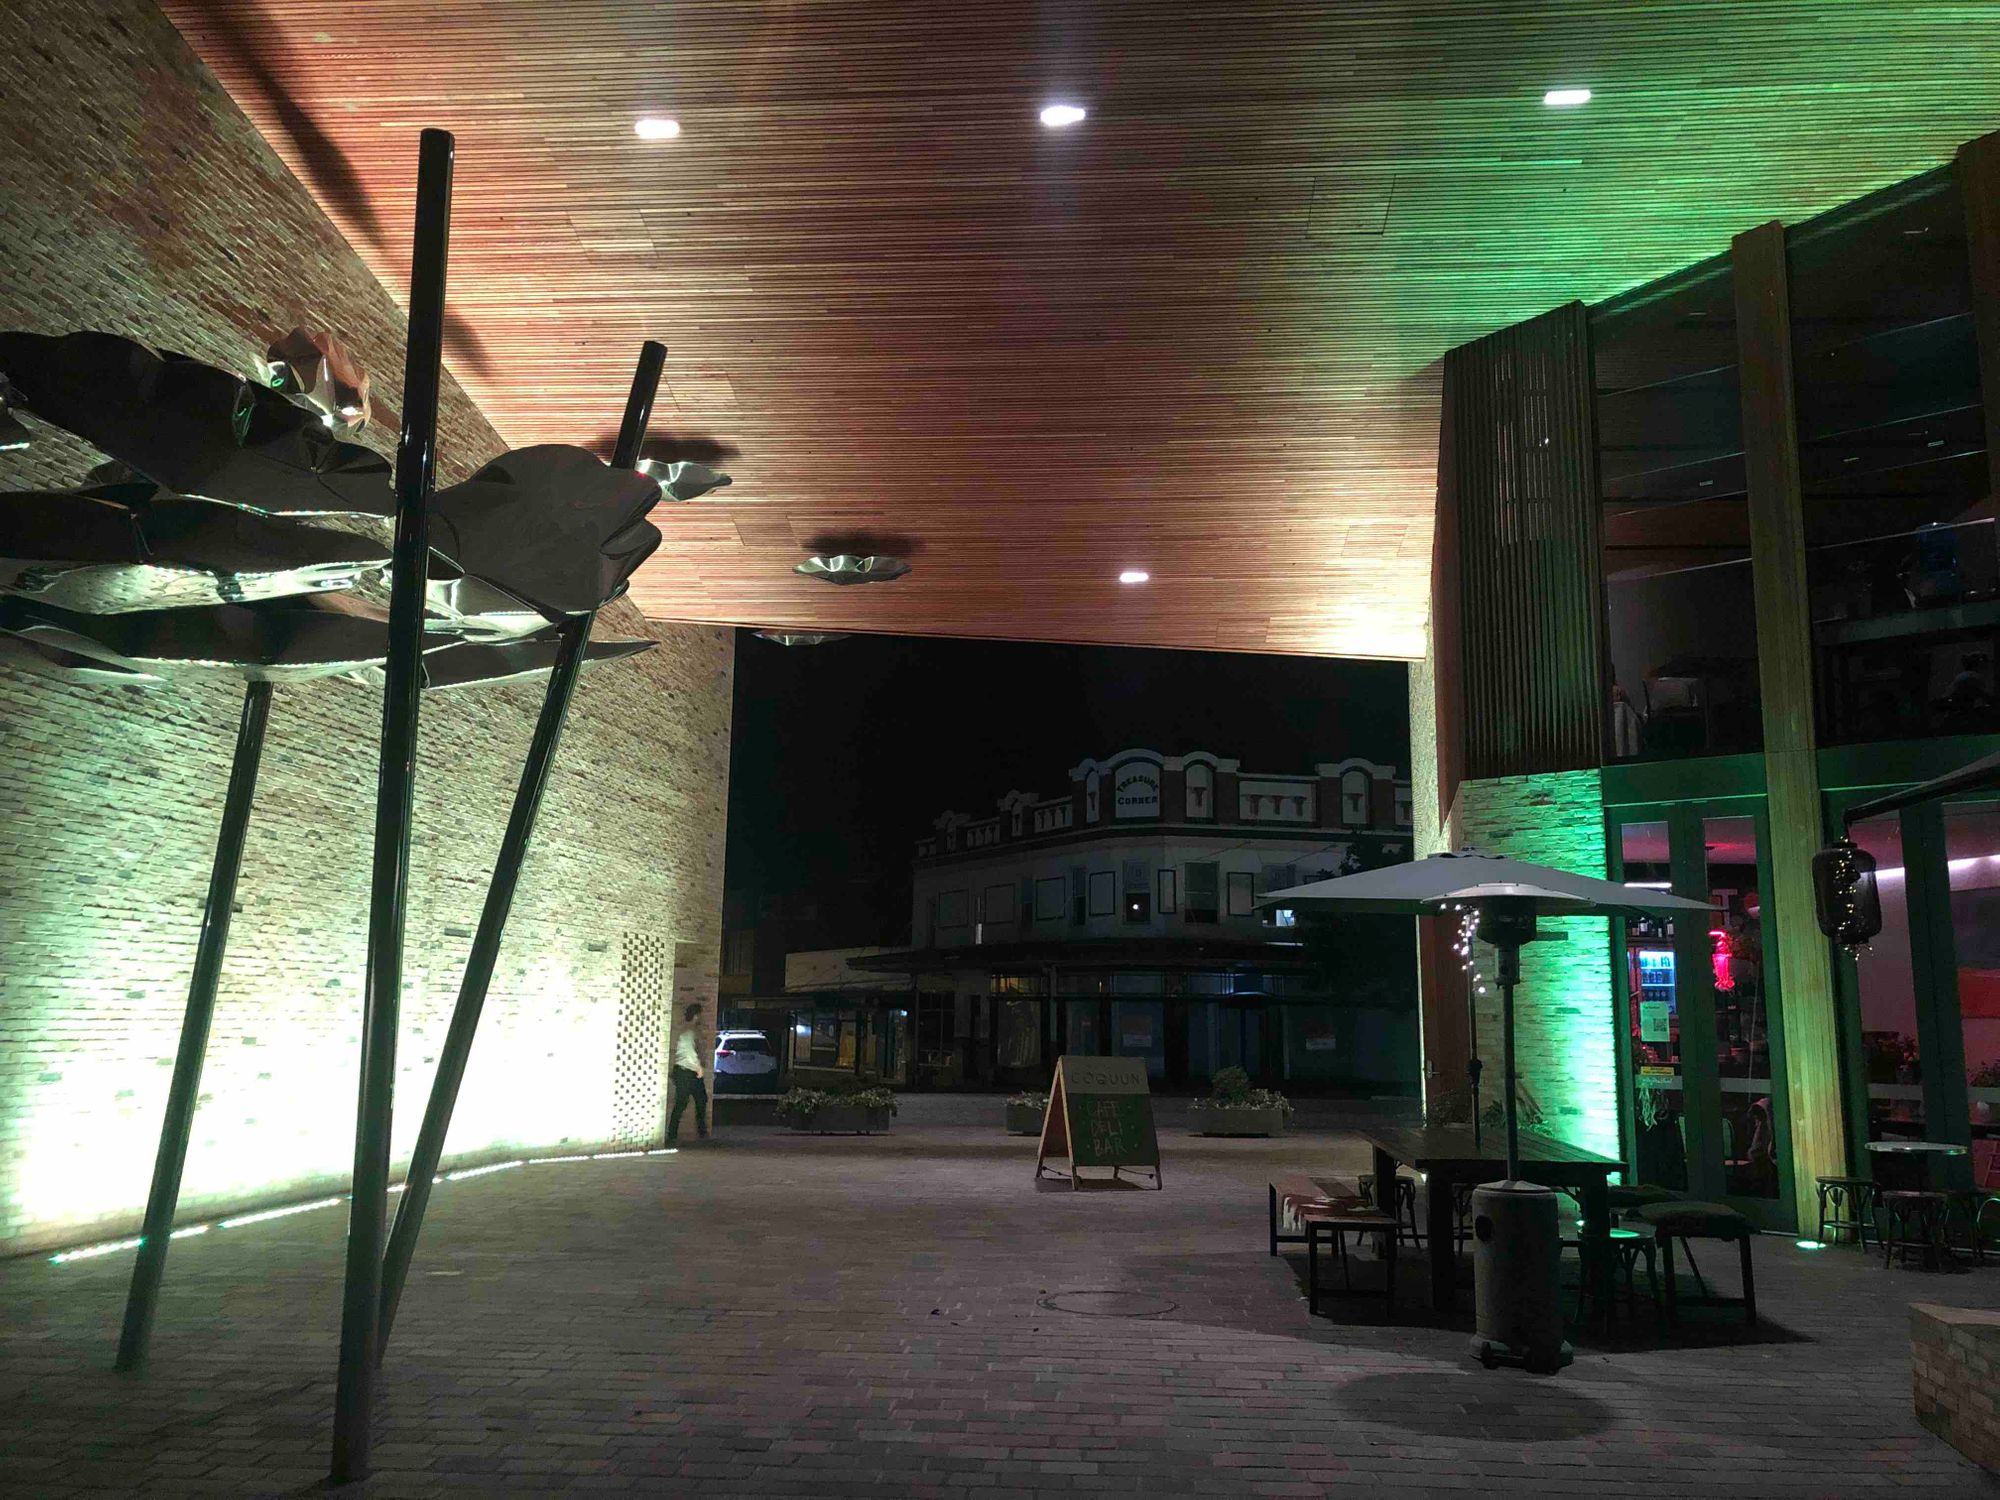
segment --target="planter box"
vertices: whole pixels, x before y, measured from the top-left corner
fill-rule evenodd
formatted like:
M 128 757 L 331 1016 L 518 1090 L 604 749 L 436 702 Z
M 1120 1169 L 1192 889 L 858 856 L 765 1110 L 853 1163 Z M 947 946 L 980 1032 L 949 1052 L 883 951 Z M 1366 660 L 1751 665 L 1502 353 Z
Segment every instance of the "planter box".
M 1045 1111 L 1032 1106 L 1010 1104 L 1006 1105 L 1006 1130 L 1010 1135 L 1040 1136 Z
M 888 1107 L 871 1108 L 847 1104 L 829 1104 L 817 1109 L 808 1119 L 788 1121 L 790 1128 L 796 1131 L 824 1134 L 869 1134 L 885 1132 L 889 1128 L 892 1112 Z
M 1285 1133 L 1285 1112 L 1276 1108 L 1207 1108 L 1195 1112 L 1198 1133 L 1205 1136 L 1228 1137 L 1279 1137 Z

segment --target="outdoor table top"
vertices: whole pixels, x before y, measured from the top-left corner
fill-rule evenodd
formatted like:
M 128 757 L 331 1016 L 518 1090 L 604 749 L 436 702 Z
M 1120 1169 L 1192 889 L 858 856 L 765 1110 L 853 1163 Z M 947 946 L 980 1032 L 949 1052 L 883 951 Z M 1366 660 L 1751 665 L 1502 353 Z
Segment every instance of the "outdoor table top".
M 1866 1143 L 1865 1149 L 1871 1152 L 1896 1153 L 1924 1153 L 1951 1156 L 1968 1155 L 1968 1147 L 1954 1143 L 1926 1141 L 1892 1140 L 1877 1140 Z
M 1363 1139 L 1395 1159 L 1415 1167 L 1472 1170 L 1498 1169 L 1505 1164 L 1505 1133 L 1503 1125 L 1484 1129 L 1476 1141 L 1472 1127 L 1461 1125 L 1423 1126 L 1373 1125 L 1358 1129 Z M 1520 1156 L 1524 1163 L 1570 1166 L 1585 1169 L 1619 1170 L 1625 1163 L 1564 1142 L 1524 1132 L 1519 1137 Z

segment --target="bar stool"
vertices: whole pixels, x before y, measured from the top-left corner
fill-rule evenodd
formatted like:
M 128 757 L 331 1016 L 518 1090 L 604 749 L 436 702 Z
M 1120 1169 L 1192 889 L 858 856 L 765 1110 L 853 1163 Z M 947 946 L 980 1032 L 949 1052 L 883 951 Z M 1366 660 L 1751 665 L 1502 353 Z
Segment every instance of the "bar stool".
M 1948 1235 L 1954 1215 L 1962 1220 L 1967 1244 L 1977 1266 L 1985 1265 L 1985 1244 L 1989 1232 L 2000 1236 L 2000 1194 L 1989 1188 L 1947 1189 L 1946 1231 Z M 1993 1222 L 1990 1231 L 1988 1225 L 1989 1218 Z
M 1823 1174 L 1816 1177 L 1819 1220 L 1817 1238 L 1823 1243 L 1828 1242 L 1828 1230 L 1853 1232 L 1864 1252 L 1868 1245 L 1868 1228 L 1875 1209 L 1874 1201 L 1876 1188 L 1871 1178 L 1838 1174 Z
M 1395 1177 L 1395 1201 L 1392 1211 L 1399 1219 L 1398 1235 L 1400 1239 L 1406 1238 L 1413 1247 L 1421 1250 L 1423 1242 L 1418 1225 L 1417 1208 L 1417 1180 L 1399 1169 Z M 1372 1174 L 1364 1174 L 1358 1178 L 1357 1184 L 1361 1195 L 1372 1202 L 1375 1198 L 1374 1186 L 1375 1180 Z
M 1656 1317 L 1660 1316 L 1662 1308 L 1657 1258 L 1658 1242 L 1650 1229 L 1615 1225 L 1609 1229 L 1609 1251 L 1613 1259 L 1611 1289 L 1613 1307 L 1604 1309 L 1607 1315 L 1615 1311 L 1618 1273 L 1623 1273 L 1627 1312 L 1636 1306 L 1636 1265 L 1642 1257 L 1647 1265 L 1650 1291 Z M 1561 1249 L 1578 1251 L 1579 1280 L 1576 1322 L 1582 1325 L 1587 1313 L 1598 1311 L 1592 1305 L 1592 1281 L 1585 1259 L 1584 1221 L 1579 1214 L 1568 1216 L 1576 1231 L 1561 1238 Z M 1573 1194 L 1564 1193 L 1564 1197 L 1576 1202 Z
M 1876 1199 L 1883 1219 L 1877 1227 L 1883 1241 L 1885 1269 L 1900 1252 L 1902 1264 L 1907 1265 L 1910 1251 L 1922 1251 L 1926 1268 L 1934 1268 L 1942 1261 L 1949 1261 L 1952 1256 L 1945 1236 L 1950 1202 L 1949 1195 L 1943 1191 L 1902 1189 L 1879 1192 Z

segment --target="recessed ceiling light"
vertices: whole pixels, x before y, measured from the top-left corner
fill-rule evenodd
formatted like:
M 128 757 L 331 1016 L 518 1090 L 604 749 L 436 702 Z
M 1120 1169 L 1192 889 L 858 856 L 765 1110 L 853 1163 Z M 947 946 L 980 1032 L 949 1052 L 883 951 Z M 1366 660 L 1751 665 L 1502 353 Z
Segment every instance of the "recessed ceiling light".
M 647 116 L 636 120 L 634 128 L 639 139 L 650 141 L 669 140 L 679 137 L 682 128 L 676 118 L 660 116 Z
M 1081 106 L 1068 103 L 1053 103 L 1041 109 L 1039 117 L 1042 125 L 1050 129 L 1064 129 L 1075 125 L 1086 119 L 1087 111 Z
M 1592 98 L 1592 91 L 1587 88 L 1557 88 L 1545 92 L 1543 99 L 1545 106 L 1556 108 L 1572 108 L 1581 106 L 1590 102 Z
M 1150 573 L 1141 569 L 1125 569 L 1119 575 L 1120 584 L 1143 584 L 1149 581 Z

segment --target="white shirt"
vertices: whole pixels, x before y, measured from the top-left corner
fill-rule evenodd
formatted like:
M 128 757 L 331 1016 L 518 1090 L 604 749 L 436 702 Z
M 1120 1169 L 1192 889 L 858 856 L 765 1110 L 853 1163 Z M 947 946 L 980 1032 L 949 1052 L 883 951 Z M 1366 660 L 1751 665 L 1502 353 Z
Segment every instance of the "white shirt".
M 704 1075 L 698 1039 L 699 1025 L 690 1023 L 678 1028 L 674 1040 L 672 1062 L 673 1066 Z

